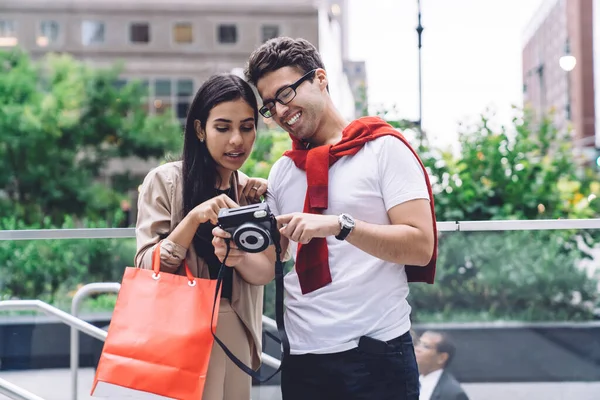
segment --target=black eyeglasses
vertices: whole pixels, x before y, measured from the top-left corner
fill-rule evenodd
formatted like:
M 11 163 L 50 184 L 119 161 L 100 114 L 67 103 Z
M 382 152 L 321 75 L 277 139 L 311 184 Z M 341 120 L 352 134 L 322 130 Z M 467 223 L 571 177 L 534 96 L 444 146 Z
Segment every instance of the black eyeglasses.
M 294 83 L 290 85 L 279 90 L 276 95 L 274 100 L 271 100 L 267 102 L 260 108 L 259 113 L 266 118 L 271 118 L 275 113 L 275 102 L 285 105 L 291 102 L 295 98 L 296 94 L 296 90 L 298 86 L 308 79 L 310 79 L 315 75 L 316 69 L 314 69 L 304 75 Z

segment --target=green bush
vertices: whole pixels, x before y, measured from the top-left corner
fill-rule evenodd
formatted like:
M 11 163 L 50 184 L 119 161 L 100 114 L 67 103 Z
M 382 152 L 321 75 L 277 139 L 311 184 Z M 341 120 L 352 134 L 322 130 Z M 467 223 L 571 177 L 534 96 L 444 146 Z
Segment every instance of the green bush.
M 409 300 L 413 308 L 413 318 L 419 322 L 470 320 L 513 320 L 536 321 L 565 320 L 588 320 L 593 318 L 594 308 L 599 305 L 598 281 L 597 276 L 589 276 L 577 266 L 583 254 L 569 238 L 569 233 L 558 231 L 513 231 L 509 232 L 466 232 L 446 233 L 441 236 L 436 281 L 435 285 L 411 284 Z
M 133 265 L 133 259 L 135 252 L 135 239 L 82 239 L 80 240 L 42 240 L 0 241 L 0 265 L 2 269 L 0 276 L 0 297 L 5 298 L 32 299 L 40 299 L 51 302 L 61 302 L 60 295 L 72 295 L 74 290 L 83 284 L 93 282 L 120 281 L 125 267 Z M 24 226 L 12 220 L 0 220 L 0 229 L 45 229 L 56 228 L 49 224 L 38 226 Z M 67 222 L 61 228 L 73 227 L 71 223 Z M 86 227 L 100 227 L 96 224 L 86 224 Z

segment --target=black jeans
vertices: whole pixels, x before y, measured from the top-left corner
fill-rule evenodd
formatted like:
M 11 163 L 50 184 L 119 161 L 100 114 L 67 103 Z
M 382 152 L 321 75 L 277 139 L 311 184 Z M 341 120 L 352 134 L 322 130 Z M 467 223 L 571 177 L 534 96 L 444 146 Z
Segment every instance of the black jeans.
M 419 375 L 412 340 L 409 332 L 403 335 L 387 342 L 361 338 L 358 348 L 339 353 L 291 355 L 285 360 L 282 371 L 281 382 L 283 400 L 408 400 L 419 400 Z

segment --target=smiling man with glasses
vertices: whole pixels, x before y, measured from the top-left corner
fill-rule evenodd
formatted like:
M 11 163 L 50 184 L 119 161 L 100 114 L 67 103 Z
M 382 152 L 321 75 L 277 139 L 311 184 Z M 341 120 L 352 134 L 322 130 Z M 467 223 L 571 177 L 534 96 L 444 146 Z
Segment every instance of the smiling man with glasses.
M 367 117 L 347 122 L 335 107 L 329 94 L 328 77 L 318 51 L 306 40 L 281 37 L 267 41 L 251 55 L 246 73 L 247 79 L 256 86 L 264 104 L 260 111 L 264 117 L 271 118 L 291 135 L 294 147 L 274 164 L 270 173 L 267 200 L 281 227 L 282 249 L 290 247 L 295 263 L 294 269 L 285 276 L 285 323 L 292 353 L 282 361 L 282 390 L 284 400 L 378 399 L 417 400 L 419 392 L 418 372 L 410 331 L 410 307 L 406 300 L 409 280 L 433 283 L 436 254 L 436 228 L 431 189 L 426 171 L 413 149 L 400 133 L 379 118 Z
M 315 69 L 308 72 L 295 82 L 292 85 L 286 86 L 278 90 L 276 94 L 274 99 L 270 99 L 264 100 L 263 105 L 259 111 L 265 118 L 269 118 L 273 117 L 276 113 L 276 108 L 275 101 L 282 105 L 286 105 L 294 99 L 296 95 L 296 88 L 301 84 L 308 79 L 312 79 L 315 75 L 316 69 Z

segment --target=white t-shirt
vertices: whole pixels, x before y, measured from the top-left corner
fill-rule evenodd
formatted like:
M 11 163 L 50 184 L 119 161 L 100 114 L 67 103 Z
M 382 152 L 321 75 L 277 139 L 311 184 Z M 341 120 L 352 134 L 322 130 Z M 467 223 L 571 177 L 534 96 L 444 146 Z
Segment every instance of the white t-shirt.
M 286 305 L 285 324 L 293 354 L 342 352 L 357 347 L 359 338 L 364 335 L 387 341 L 402 335 L 410 329 L 410 306 L 406 300 L 409 290 L 404 266 L 381 260 L 366 253 L 346 241 L 340 241 L 331 235 L 327 240 L 332 283 L 303 296 L 295 269 L 285 276 Z M 429 199 L 424 173 L 416 158 L 404 143 L 392 136 L 384 136 L 367 143 L 357 154 L 341 158 L 329 170 L 328 208 L 323 214 L 336 215 L 347 213 L 361 221 L 381 225 L 390 224 L 387 211 L 398 204 L 415 199 Z M 291 158 L 283 157 L 275 163 L 270 172 L 268 204 L 275 215 L 302 212 L 307 188 L 306 173 L 296 167 Z M 297 249 L 297 242 L 290 242 L 292 254 L 295 260 Z

